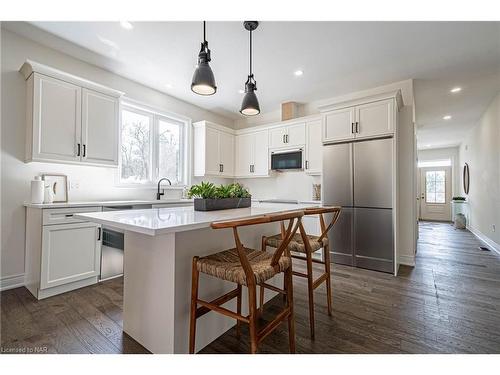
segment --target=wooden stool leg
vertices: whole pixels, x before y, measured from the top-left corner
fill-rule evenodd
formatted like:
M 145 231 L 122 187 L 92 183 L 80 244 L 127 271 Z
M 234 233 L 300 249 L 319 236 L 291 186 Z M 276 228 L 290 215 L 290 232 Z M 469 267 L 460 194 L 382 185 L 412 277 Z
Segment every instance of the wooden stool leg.
M 289 348 L 291 354 L 295 354 L 295 333 L 294 316 L 293 293 L 292 269 L 290 266 L 285 272 L 284 277 L 286 281 L 286 286 L 285 291 L 286 289 L 287 304 L 290 309 L 290 314 L 288 318 Z
M 253 354 L 257 353 L 258 340 L 257 335 L 257 314 L 258 314 L 256 306 L 256 284 L 252 285 L 247 285 L 249 294 L 248 302 L 249 308 L 249 327 L 250 337 L 251 353 Z
M 312 258 L 312 254 L 309 250 L 306 254 L 307 271 L 308 291 L 310 326 L 311 339 L 314 339 L 315 332 L 314 309 L 314 296 L 313 277 Z
M 259 314 L 261 315 L 263 314 L 264 302 L 265 289 L 262 285 L 261 287 L 260 285 L 259 307 Z
M 239 283 L 237 287 L 238 292 L 237 299 L 237 314 L 240 315 L 241 315 L 241 311 L 242 291 L 242 287 Z M 237 322 L 236 327 L 236 333 L 238 338 L 242 337 L 241 336 L 241 321 L 237 319 L 236 322 Z
M 198 257 L 194 257 L 192 263 L 192 285 L 191 298 L 190 321 L 190 325 L 189 348 L 189 353 L 194 355 L 195 351 L 196 322 L 197 318 L 196 317 L 197 303 L 198 295 L 198 291 L 199 273 L 197 269 L 197 265 Z
M 329 245 L 328 245 L 323 248 L 324 253 L 325 271 L 327 275 L 326 283 L 327 297 L 328 315 L 331 316 L 332 314 L 332 301 L 331 280 L 331 275 L 330 252 Z

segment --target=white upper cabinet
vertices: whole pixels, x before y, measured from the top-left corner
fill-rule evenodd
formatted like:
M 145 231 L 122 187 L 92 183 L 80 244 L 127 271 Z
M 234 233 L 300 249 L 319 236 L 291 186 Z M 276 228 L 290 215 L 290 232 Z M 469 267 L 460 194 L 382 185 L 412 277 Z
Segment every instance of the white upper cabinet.
M 395 131 L 396 111 L 402 104 L 401 93 L 398 91 L 393 93 L 383 94 L 376 97 L 361 99 L 348 103 L 344 103 L 323 107 L 323 124 L 322 139 L 324 143 L 340 142 L 355 139 L 366 139 L 393 135 Z
M 356 138 L 366 138 L 394 133 L 394 118 L 393 114 L 394 110 L 394 101 L 390 99 L 388 100 L 378 101 L 357 106 L 356 107 L 356 119 L 357 125 L 356 134 Z
M 234 177 L 235 169 L 235 138 L 233 130 L 222 126 L 205 121 L 201 121 L 193 124 L 194 130 L 194 175 L 199 177 L 208 176 L 215 176 L 231 178 Z
M 327 141 L 336 140 L 340 141 L 343 140 L 349 140 L 354 138 L 355 108 L 343 108 L 326 113 L 324 117 L 324 122 L 323 141 Z
M 236 159 L 237 165 L 235 175 L 237 177 L 267 177 L 269 174 L 269 149 L 268 144 L 269 132 L 265 130 L 242 134 L 236 136 Z
M 119 123 L 119 104 L 117 99 L 107 95 L 88 89 L 82 89 L 82 150 L 81 154 L 84 161 L 95 164 L 114 165 L 118 165 L 118 147 L 119 127 L 115 125 Z
M 30 103 L 27 113 L 28 120 L 32 123 L 27 134 L 26 159 L 46 161 L 56 160 L 69 161 L 79 161 L 78 146 L 81 142 L 81 90 L 78 86 L 46 76 L 35 74 L 28 83 L 28 99 Z M 37 109 L 30 112 L 30 108 Z
M 25 158 L 26 162 L 36 161 L 81 164 L 104 166 L 118 166 L 119 108 L 119 99 L 123 93 L 32 61 L 28 61 L 19 69 L 27 81 L 27 125 Z
M 322 128 L 322 124 L 320 119 L 316 120 L 306 122 L 307 143 L 306 148 L 305 173 L 313 175 L 318 175 L 322 173 L 322 153 L 323 147 L 321 135 Z
M 301 146 L 305 145 L 306 141 L 306 126 L 304 122 L 299 123 L 287 125 L 269 129 L 269 148 L 277 148 L 292 147 Z

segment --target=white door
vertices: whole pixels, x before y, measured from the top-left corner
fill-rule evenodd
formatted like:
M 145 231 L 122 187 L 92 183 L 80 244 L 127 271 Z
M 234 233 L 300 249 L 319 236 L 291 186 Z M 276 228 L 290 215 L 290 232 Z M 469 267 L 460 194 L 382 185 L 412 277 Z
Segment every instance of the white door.
M 206 131 L 205 142 L 205 175 L 219 175 L 221 170 L 220 165 L 220 154 L 219 135 L 219 131 L 206 126 L 205 133 Z
M 354 107 L 350 107 L 328 112 L 324 117 L 323 142 L 329 142 L 347 140 L 355 138 L 354 132 L 355 112 Z
M 219 132 L 220 157 L 221 171 L 221 175 L 224 176 L 230 177 L 234 176 L 235 158 L 234 152 L 235 144 L 234 139 L 234 135 L 227 133 L 223 132 Z
M 429 167 L 427 168 L 420 168 L 421 177 L 420 218 L 422 220 L 451 221 L 451 167 Z
M 305 171 L 309 174 L 321 174 L 322 168 L 322 151 L 323 147 L 321 137 L 321 120 L 307 122 L 307 133 L 306 154 Z
M 239 177 L 251 176 L 251 166 L 253 162 L 254 136 L 254 134 L 244 134 L 236 136 L 236 162 L 235 175 Z M 267 144 L 267 138 L 266 141 Z
M 305 145 L 306 141 L 306 124 L 304 123 L 299 123 L 301 124 L 292 125 L 288 126 L 286 139 L 285 137 L 287 147 L 288 146 L 298 146 Z
M 365 138 L 394 133 L 393 114 L 393 99 L 379 101 L 356 106 L 356 120 L 357 132 L 355 136 L 357 138 Z
M 43 226 L 42 239 L 41 282 L 41 289 L 48 288 L 97 276 L 99 275 L 100 269 L 101 242 L 98 236 L 99 225 L 94 223 L 77 223 L 75 224 L 69 224 L 51 225 Z
M 280 127 L 278 128 L 274 128 L 269 130 L 269 147 L 272 148 L 277 148 L 281 147 L 286 146 L 286 142 L 287 128 L 285 127 Z
M 60 161 L 80 161 L 79 144 L 81 148 L 81 88 L 75 85 L 46 76 L 35 74 L 34 80 L 33 115 L 33 159 L 42 159 Z
M 253 134 L 254 139 L 253 158 L 253 169 L 252 175 L 257 176 L 269 176 L 269 162 L 268 131 L 266 130 L 264 131 L 260 131 Z
M 92 90 L 82 89 L 82 160 L 90 163 L 114 166 L 118 166 L 118 146 L 119 126 L 118 128 L 119 106 L 118 99 L 113 97 L 96 92 Z

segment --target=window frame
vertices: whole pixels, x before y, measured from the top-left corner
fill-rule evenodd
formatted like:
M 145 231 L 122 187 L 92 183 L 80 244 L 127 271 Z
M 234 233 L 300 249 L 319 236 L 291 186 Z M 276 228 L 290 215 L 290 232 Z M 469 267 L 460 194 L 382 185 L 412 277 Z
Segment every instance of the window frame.
M 116 177 L 116 186 L 130 188 L 156 188 L 158 180 L 163 177 L 159 175 L 159 124 L 160 120 L 168 122 L 179 123 L 181 128 L 180 135 L 180 156 L 181 181 L 169 187 L 163 186 L 165 188 L 179 189 L 190 185 L 191 145 L 189 141 L 191 134 L 191 119 L 186 117 L 152 107 L 148 105 L 131 99 L 121 100 L 120 107 L 119 146 L 119 160 L 118 169 Z M 122 114 L 124 110 L 150 117 L 151 123 L 150 148 L 150 180 L 143 183 L 137 183 L 123 182 L 121 177 L 122 169 L 122 154 L 121 150 L 122 138 Z

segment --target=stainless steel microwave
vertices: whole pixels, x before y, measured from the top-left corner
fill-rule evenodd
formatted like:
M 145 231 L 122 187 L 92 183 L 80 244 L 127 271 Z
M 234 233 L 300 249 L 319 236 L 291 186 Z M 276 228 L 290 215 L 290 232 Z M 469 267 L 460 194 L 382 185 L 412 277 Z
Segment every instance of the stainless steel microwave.
M 271 152 L 271 170 L 292 170 L 303 169 L 303 149 L 294 149 L 296 150 L 277 151 Z

